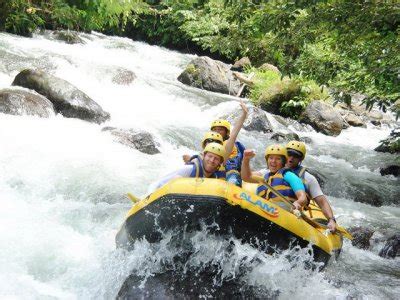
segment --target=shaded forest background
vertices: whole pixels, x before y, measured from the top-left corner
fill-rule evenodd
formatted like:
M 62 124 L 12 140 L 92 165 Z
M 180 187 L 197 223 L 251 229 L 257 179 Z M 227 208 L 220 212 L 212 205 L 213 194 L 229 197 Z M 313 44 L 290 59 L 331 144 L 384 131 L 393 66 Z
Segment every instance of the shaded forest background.
M 366 97 L 363 101 L 370 107 L 375 104 L 385 111 L 389 108 L 396 112 L 398 117 L 400 112 L 400 28 L 400 5 L 395 1 L 337 1 L 331 0 L 283 1 L 187 0 L 181 1 L 171 0 L 159 1 L 117 0 L 0 0 L 0 30 L 29 37 L 35 30 L 46 29 L 65 29 L 89 32 L 93 30 L 107 34 L 124 36 L 162 46 L 187 52 L 202 54 L 230 62 L 247 55 L 255 67 L 268 63 L 277 66 L 283 75 L 308 84 L 314 89 L 322 86 L 329 87 L 336 101 L 350 102 L 352 93 L 363 93 Z M 298 113 L 294 108 L 305 106 L 309 100 L 307 97 L 298 97 L 287 107 L 288 115 Z M 261 78 L 270 76 L 254 69 Z

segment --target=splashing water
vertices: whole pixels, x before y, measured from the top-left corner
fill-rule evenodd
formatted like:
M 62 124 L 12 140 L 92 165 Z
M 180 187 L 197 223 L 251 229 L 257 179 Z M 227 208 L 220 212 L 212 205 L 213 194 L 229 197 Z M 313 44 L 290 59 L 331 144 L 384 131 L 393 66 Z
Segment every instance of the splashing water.
M 168 298 L 190 295 L 206 298 L 219 295 L 287 299 L 347 298 L 394 299 L 400 295 L 400 259 L 389 260 L 378 257 L 379 246 L 373 251 L 360 250 L 345 242 L 341 257 L 318 273 L 318 266 L 310 268 L 310 249 L 293 249 L 270 255 L 232 238 L 228 240 L 200 231 L 177 241 L 173 233 L 166 233 L 160 243 L 150 244 L 144 240 L 136 242 L 133 251 L 127 252 L 115 248 L 114 238 L 130 206 L 124 195 L 129 191 L 137 195 L 144 195 L 151 182 L 181 165 L 181 154 L 199 151 L 198 142 L 212 119 L 233 111 L 239 106 L 236 98 L 186 87 L 175 79 L 193 57 L 119 37 L 109 37 L 99 34 L 80 34 L 86 44 L 68 45 L 52 39 L 50 35 L 37 35 L 30 39 L 0 33 L 0 88 L 9 87 L 17 73 L 25 68 L 40 68 L 70 82 L 86 93 L 111 114 L 111 120 L 102 125 L 57 116 L 47 119 L 0 114 L 0 241 L 0 297 L 5 298 L 32 299 L 108 299 L 131 292 Z M 399 232 L 400 210 L 395 200 L 400 198 L 398 179 L 379 176 L 378 169 L 382 161 L 395 161 L 392 156 L 371 151 L 381 139 L 387 136 L 390 128 L 348 128 L 336 139 L 313 132 L 298 132 L 312 139 L 305 164 L 313 166 L 328 177 L 326 190 L 341 225 L 367 225 L 380 230 Z M 115 143 L 109 133 L 100 131 L 103 126 L 143 129 L 152 133 L 160 144 L 161 154 L 150 156 Z M 368 182 L 387 198 L 380 208 L 354 202 L 352 193 L 356 193 L 360 182 Z M 268 135 L 243 131 L 239 138 L 245 145 L 262 153 L 268 141 Z M 138 78 L 130 85 L 117 85 L 110 79 L 121 69 L 132 70 Z M 259 158 L 254 168 L 263 167 L 264 162 Z

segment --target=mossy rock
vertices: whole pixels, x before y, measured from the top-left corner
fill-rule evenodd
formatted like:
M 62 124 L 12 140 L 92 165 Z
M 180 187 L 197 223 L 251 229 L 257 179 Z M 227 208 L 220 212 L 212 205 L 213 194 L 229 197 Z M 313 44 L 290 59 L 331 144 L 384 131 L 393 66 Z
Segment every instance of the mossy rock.
M 285 78 L 275 82 L 271 84 L 269 88 L 265 89 L 258 100 L 260 107 L 264 110 L 274 114 L 281 114 L 280 110 L 282 103 L 290 100 L 297 96 L 301 94 L 301 87 L 296 81 L 289 79 Z
M 375 147 L 375 151 L 382 152 L 388 152 L 393 154 L 398 153 L 400 153 L 400 128 L 398 128 L 393 130 L 387 139 L 381 141 L 381 143 L 376 149 Z

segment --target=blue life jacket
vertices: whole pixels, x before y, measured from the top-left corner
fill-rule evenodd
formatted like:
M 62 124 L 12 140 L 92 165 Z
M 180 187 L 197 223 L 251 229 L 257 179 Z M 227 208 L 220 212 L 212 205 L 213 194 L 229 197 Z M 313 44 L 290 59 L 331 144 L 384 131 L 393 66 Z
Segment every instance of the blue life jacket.
M 237 154 L 233 157 L 228 158 L 227 162 L 226 160 L 225 168 L 227 172 L 233 170 L 241 171 L 241 166 L 243 158 L 245 148 L 243 144 L 237 141 L 236 141 L 234 146 Z
M 199 155 L 193 155 L 187 164 L 189 164 L 193 165 L 193 168 L 190 177 L 197 178 L 205 178 L 204 174 L 203 161 L 202 157 Z M 225 179 L 226 175 L 226 172 L 222 170 L 219 170 L 215 172 L 208 178 L 214 178 Z
M 271 172 L 267 172 L 264 177 L 265 181 L 284 196 L 295 201 L 297 199 L 296 195 L 289 184 L 283 178 L 285 173 L 291 169 L 283 168 L 279 170 L 274 174 L 271 174 Z M 269 190 L 268 191 L 266 195 L 266 199 L 270 199 L 278 197 L 278 196 L 274 194 L 275 193 Z

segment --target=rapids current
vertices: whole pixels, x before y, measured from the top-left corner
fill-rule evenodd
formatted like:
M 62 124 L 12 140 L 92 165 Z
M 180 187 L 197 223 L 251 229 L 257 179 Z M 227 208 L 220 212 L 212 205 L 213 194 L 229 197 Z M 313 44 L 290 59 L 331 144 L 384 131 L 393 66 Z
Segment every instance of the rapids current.
M 114 238 L 131 204 L 124 196 L 128 191 L 141 196 L 146 194 L 148 186 L 157 178 L 182 165 L 181 154 L 198 152 L 200 138 L 212 120 L 238 108 L 237 98 L 187 87 L 175 80 L 193 56 L 180 53 L 119 37 L 109 37 L 97 33 L 80 35 L 86 44 L 70 45 L 54 40 L 49 33 L 27 38 L 0 33 L 0 88 L 8 88 L 19 71 L 26 68 L 40 68 L 72 83 L 87 94 L 111 114 L 111 120 L 101 125 L 57 116 L 47 119 L 0 114 L 0 297 L 18 299 L 108 299 L 116 297 L 128 276 L 137 283 L 136 297 L 182 297 L 188 293 L 196 297 L 235 296 L 287 299 L 347 298 L 394 299 L 400 297 L 400 259 L 382 259 L 378 253 L 383 244 L 377 243 L 372 251 L 360 250 L 346 240 L 340 258 L 330 263 L 322 272 L 306 266 L 310 259 L 308 249 L 292 249 L 270 256 L 234 239 L 227 241 L 201 231 L 187 238 L 187 246 L 175 242 L 168 233 L 160 244 L 152 245 L 144 241 L 137 241 L 134 250 L 128 253 L 115 248 Z M 328 137 L 310 130 L 298 131 L 300 136 L 312 138 L 305 163 L 324 174 L 328 180 L 323 190 L 328 195 L 339 223 L 344 226 L 364 225 L 381 232 L 398 233 L 400 229 L 399 180 L 391 176 L 381 177 L 378 170 L 382 163 L 394 163 L 395 156 L 372 151 L 389 133 L 391 128 L 369 126 L 365 128 L 348 128 L 338 137 Z M 160 144 L 161 154 L 147 155 L 114 142 L 112 136 L 100 129 L 105 126 L 140 129 L 151 132 Z M 271 142 L 268 135 L 243 130 L 238 139 L 259 153 Z M 366 187 L 386 199 L 380 208 L 354 201 L 355 194 Z M 110 78 L 120 68 L 132 70 L 138 77 L 131 85 L 117 85 Z M 202 288 L 198 286 L 214 267 L 213 277 Z M 276 129 L 285 130 L 273 117 L 269 116 Z M 260 154 L 255 166 L 262 168 L 263 162 Z

